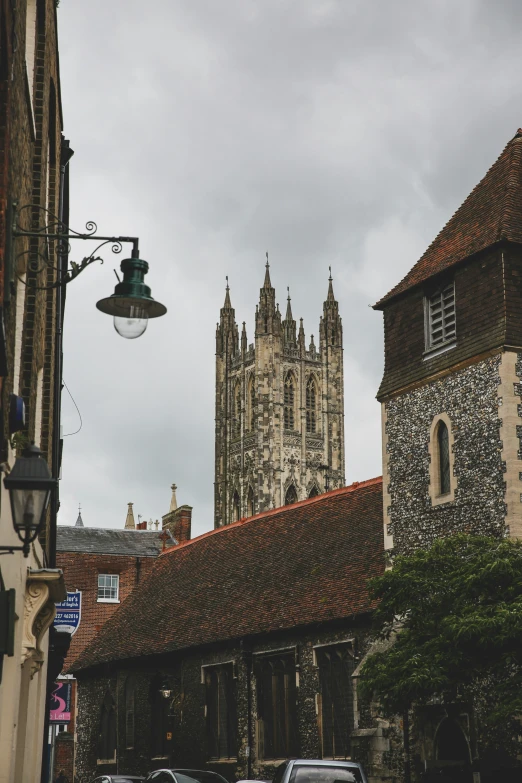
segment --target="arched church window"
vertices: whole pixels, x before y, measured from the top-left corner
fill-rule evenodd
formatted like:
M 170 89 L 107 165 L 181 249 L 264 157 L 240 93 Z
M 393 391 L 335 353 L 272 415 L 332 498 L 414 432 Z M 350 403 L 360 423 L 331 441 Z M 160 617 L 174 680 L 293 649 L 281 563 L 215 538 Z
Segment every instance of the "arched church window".
M 439 491 L 439 495 L 445 495 L 449 493 L 451 488 L 450 471 L 449 435 L 447 425 L 441 420 L 438 425 L 437 430 L 437 437 L 439 464 L 439 474 L 440 478 Z
M 233 493 L 232 502 L 232 506 L 233 522 L 240 520 L 240 499 L 237 490 Z
M 255 513 L 255 509 L 254 494 L 251 485 L 248 490 L 247 499 L 247 516 L 253 516 Z
M 98 742 L 98 752 L 100 760 L 113 760 L 116 756 L 116 706 L 114 700 L 108 689 L 102 703 L 100 718 L 100 728 Z
M 241 432 L 241 387 L 239 382 L 237 382 L 234 390 L 233 407 L 234 405 L 233 425 L 233 429 L 235 437 L 239 437 Z
M 430 466 L 429 464 L 430 479 L 429 490 L 432 506 L 454 502 L 458 481 L 458 477 L 454 475 L 454 441 L 451 421 L 447 413 L 441 413 L 432 420 L 430 431 L 429 442 Z
M 296 387 L 295 377 L 292 372 L 288 372 L 285 377 L 284 386 L 284 428 L 288 430 L 295 430 L 295 401 L 296 393 L 295 395 Z
M 125 685 L 125 726 L 126 748 L 131 750 L 134 746 L 135 736 L 135 679 L 133 675 L 130 675 L 127 679 Z
M 307 433 L 316 433 L 316 416 L 317 394 L 315 379 L 311 375 L 307 382 L 306 389 L 306 427 Z
M 319 495 L 319 492 L 317 486 L 314 484 L 311 489 L 309 493 L 308 497 L 311 498 L 315 497 Z
M 285 505 L 289 505 L 297 502 L 298 500 L 296 488 L 294 484 L 291 484 L 287 490 L 285 496 Z
M 255 387 L 254 376 L 252 375 L 249 380 L 248 387 L 248 403 L 249 407 L 248 414 L 248 426 L 250 431 L 254 431 L 256 422 L 256 402 Z

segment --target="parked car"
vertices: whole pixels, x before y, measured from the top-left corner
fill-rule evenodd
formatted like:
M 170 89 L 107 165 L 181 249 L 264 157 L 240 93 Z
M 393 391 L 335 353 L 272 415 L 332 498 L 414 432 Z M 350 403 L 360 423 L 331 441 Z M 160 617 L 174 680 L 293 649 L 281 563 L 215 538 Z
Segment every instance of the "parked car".
M 161 769 L 150 773 L 146 779 L 146 783 L 196 783 L 229 783 L 226 779 L 217 773 L 206 770 L 176 769 Z
M 297 759 L 291 759 L 283 762 L 277 769 L 272 783 L 368 783 L 367 779 L 361 764 L 349 761 Z
M 125 775 L 103 775 L 94 779 L 91 783 L 137 783 L 141 782 L 145 780 L 145 778 L 141 776 Z

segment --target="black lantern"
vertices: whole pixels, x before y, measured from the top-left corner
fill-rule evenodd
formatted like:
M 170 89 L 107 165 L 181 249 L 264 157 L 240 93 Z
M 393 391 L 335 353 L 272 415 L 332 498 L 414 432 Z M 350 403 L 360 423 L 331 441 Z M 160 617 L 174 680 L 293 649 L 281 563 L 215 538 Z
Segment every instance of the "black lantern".
M 34 443 L 23 451 L 22 457 L 17 458 L 11 472 L 4 479 L 5 488 L 9 491 L 11 505 L 13 526 L 22 542 L 23 547 L 2 547 L 2 549 L 22 549 L 25 558 L 29 555 L 30 545 L 36 538 L 42 527 L 51 492 L 57 482 L 52 476 L 40 449 Z

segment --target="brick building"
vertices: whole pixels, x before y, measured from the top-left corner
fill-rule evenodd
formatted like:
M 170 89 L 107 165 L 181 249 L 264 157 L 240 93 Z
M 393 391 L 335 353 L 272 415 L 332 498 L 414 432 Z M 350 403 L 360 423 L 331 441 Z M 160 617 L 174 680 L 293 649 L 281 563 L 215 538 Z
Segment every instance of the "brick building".
M 218 770 L 230 780 L 246 776 L 270 779 L 278 759 L 299 753 L 346 758 L 359 735 L 365 736 L 365 716 L 356 714 L 351 675 L 367 644 L 370 603 L 366 588 L 366 577 L 383 572 L 382 537 L 382 480 L 374 479 L 234 523 L 173 547 L 158 557 L 149 575 L 71 666 L 79 681 L 78 744 L 75 780 L 84 782 L 104 772 L 143 773 L 169 764 Z
M 57 565 L 63 572 L 68 592 L 81 591 L 81 619 L 78 629 L 72 637 L 65 663 L 65 677 L 72 684 L 71 724 L 59 726 L 59 731 L 54 733 L 54 775 L 63 769 L 71 780 L 73 780 L 76 730 L 75 719 L 77 696 L 76 680 L 67 673 L 69 664 L 76 659 L 130 594 L 137 589 L 152 569 L 155 560 L 162 550 L 172 545 L 174 540 L 180 542 L 190 540 L 192 508 L 185 505 L 177 506 L 174 484 L 169 512 L 162 518 L 162 530 L 171 530 L 172 536 L 161 536 L 159 529 L 147 529 L 147 522 L 135 524 L 131 502 L 128 506 L 124 529 L 97 528 L 85 526 L 80 512 L 75 526 L 57 526 Z
M 21 0 L 15 4 L 0 0 L 0 322 L 0 462 L 6 474 L 11 470 L 24 442 L 33 441 L 40 447 L 54 477 L 60 475 L 59 414 L 61 344 L 59 334 L 63 316 L 63 295 L 55 288 L 61 260 L 56 258 L 53 246 L 44 247 L 44 241 L 13 237 L 12 224 L 14 204 L 18 206 L 21 229 L 39 229 L 42 208 L 66 220 L 68 200 L 67 163 L 71 154 L 63 135 L 58 58 L 56 4 L 53 0 Z M 0 680 L 0 782 L 40 779 L 46 708 L 47 678 L 54 679 L 53 667 L 61 664 L 49 659 L 60 658 L 56 637 L 49 648 L 49 628 L 54 612 L 54 602 L 65 596 L 64 582 L 54 563 L 54 535 L 58 498 L 55 490 L 40 540 L 34 542 L 27 560 L 19 550 L 1 560 L 0 595 L 3 609 L 11 605 L 10 620 L 2 629 Z M 1 547 L 21 545 L 12 525 L 10 501 L 2 480 L 0 484 L 0 511 Z M 25 403 L 26 422 L 15 425 L 9 415 L 13 394 Z

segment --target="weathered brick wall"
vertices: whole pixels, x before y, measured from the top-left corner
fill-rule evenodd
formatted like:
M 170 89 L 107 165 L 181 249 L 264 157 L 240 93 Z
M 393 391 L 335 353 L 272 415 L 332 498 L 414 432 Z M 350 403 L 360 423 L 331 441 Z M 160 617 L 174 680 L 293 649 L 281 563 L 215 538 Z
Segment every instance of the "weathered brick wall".
M 400 554 L 421 546 L 427 546 L 436 538 L 458 531 L 500 536 L 505 530 L 505 505 L 504 466 L 501 452 L 502 446 L 498 408 L 499 368 L 502 356 L 498 354 L 386 402 L 387 421 L 386 425 L 388 470 L 389 511 L 390 518 L 389 531 L 393 536 L 394 549 Z M 454 474 L 457 479 L 454 502 L 432 507 L 429 493 L 430 477 L 430 458 L 428 448 L 431 424 L 435 416 L 445 411 L 452 421 Z
M 79 703 L 76 767 L 76 783 L 86 783 L 102 771 L 95 762 L 101 705 L 108 686 L 118 706 L 118 742 L 117 765 L 119 773 L 145 774 L 153 769 L 168 765 L 169 760 L 152 760 L 151 755 L 151 683 L 165 674 L 173 691 L 169 729 L 173 732 L 169 758 L 173 766 L 212 769 L 231 781 L 247 776 L 247 757 L 248 735 L 247 707 L 248 657 L 238 642 L 231 642 L 213 650 L 187 651 L 185 655 L 155 657 L 135 663 L 129 662 L 111 664 L 111 673 L 102 670 L 78 674 Z M 315 698 L 319 692 L 318 670 L 314 664 L 314 646 L 353 639 L 358 658 L 367 650 L 369 635 L 367 622 L 362 620 L 358 626 L 346 624 L 313 632 L 297 632 L 257 639 L 250 649 L 253 654 L 296 647 L 297 707 L 300 755 L 310 758 L 320 757 L 321 749 Z M 205 708 L 205 690 L 202 684 L 202 666 L 230 662 L 235 664 L 238 750 L 237 761 L 208 761 Z M 256 720 L 257 711 L 255 674 L 251 674 L 252 716 L 251 727 L 252 749 L 252 778 L 271 779 L 278 762 L 261 760 L 257 757 Z M 125 683 L 131 673 L 136 679 L 135 742 L 133 749 L 125 749 Z
M 100 629 L 112 616 L 119 606 L 135 588 L 139 588 L 140 581 L 152 569 L 155 558 L 144 557 L 57 552 L 57 567 L 63 569 L 67 591 L 82 590 L 82 614 L 79 628 L 73 637 L 65 664 L 66 669 L 72 663 Z M 97 601 L 98 573 L 119 574 L 119 595 L 120 603 L 101 603 Z
M 54 767 L 53 780 L 63 771 L 70 783 L 73 781 L 74 769 L 74 737 L 72 733 L 66 732 L 60 732 L 55 739 L 55 748 Z

